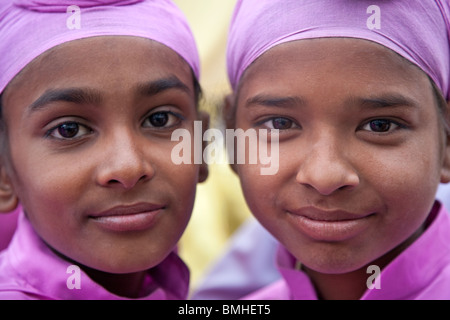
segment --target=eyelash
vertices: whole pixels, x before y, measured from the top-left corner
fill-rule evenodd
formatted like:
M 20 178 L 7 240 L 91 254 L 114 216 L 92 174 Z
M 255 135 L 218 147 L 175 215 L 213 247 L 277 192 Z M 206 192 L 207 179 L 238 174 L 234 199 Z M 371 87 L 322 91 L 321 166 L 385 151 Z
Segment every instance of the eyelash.
M 381 118 L 375 118 L 377 119 L 372 119 L 366 122 L 359 128 L 363 130 L 376 134 L 389 134 L 395 131 L 402 129 L 407 129 L 408 127 L 403 124 L 400 123 L 400 122 L 389 119 Z M 371 129 L 371 124 L 375 124 L 373 123 L 378 122 L 378 124 L 386 125 L 387 123 L 388 127 L 385 131 L 374 131 L 372 127 Z
M 286 121 L 290 123 L 290 127 L 288 128 L 280 129 L 278 128 L 278 130 L 282 131 L 292 129 L 300 126 L 295 123 L 296 122 L 286 117 L 276 116 L 278 117 L 272 117 L 267 119 L 267 118 L 257 123 L 257 126 L 264 126 L 271 130 L 277 129 L 274 125 L 273 126 L 275 120 L 281 120 Z M 267 123 L 270 123 L 271 125 L 270 127 Z
M 75 125 L 77 132 L 73 136 L 78 135 L 80 128 L 82 128 L 86 131 L 88 131 L 88 133 L 83 134 L 83 136 L 92 132 L 92 129 L 76 121 L 65 121 L 61 123 L 60 123 L 52 128 L 46 132 L 45 137 L 48 138 L 52 138 L 62 140 L 73 140 L 81 138 L 79 137 L 64 137 L 59 130 L 60 128 L 61 130 L 63 126 L 68 125 Z M 55 133 L 59 133 L 59 137 L 55 136 Z
M 79 139 L 88 134 L 93 132 L 93 130 L 87 126 L 76 121 L 65 121 L 58 124 L 47 131 L 45 135 L 46 138 L 52 138 L 62 140 L 74 140 Z M 166 129 L 171 128 L 177 125 L 186 118 L 178 114 L 171 111 L 158 111 L 154 112 L 145 118 L 141 125 L 145 128 L 152 128 L 158 130 Z M 68 125 L 75 125 L 75 127 L 69 128 L 65 128 L 69 130 L 72 129 L 76 131 L 72 137 L 64 137 L 61 132 L 62 128 Z M 166 117 L 162 120 L 166 122 L 160 126 L 156 126 L 154 122 L 152 125 L 150 118 L 158 115 L 160 116 L 163 115 Z M 84 132 L 80 138 L 79 133 L 81 127 Z M 150 125 L 146 126 L 145 123 L 150 121 Z M 173 122 L 167 126 L 167 122 L 171 122 L 169 121 Z M 54 135 L 59 135 L 59 137 Z
M 171 128 L 177 125 L 182 121 L 186 119 L 181 115 L 172 111 L 158 111 L 156 112 L 155 112 L 146 117 L 143 123 L 143 124 L 153 116 L 159 115 L 163 115 L 167 116 L 167 121 L 168 121 L 172 120 L 170 118 L 172 117 L 175 122 L 168 126 L 167 127 L 165 123 L 162 127 L 152 126 L 152 128 L 157 128 L 166 129 Z

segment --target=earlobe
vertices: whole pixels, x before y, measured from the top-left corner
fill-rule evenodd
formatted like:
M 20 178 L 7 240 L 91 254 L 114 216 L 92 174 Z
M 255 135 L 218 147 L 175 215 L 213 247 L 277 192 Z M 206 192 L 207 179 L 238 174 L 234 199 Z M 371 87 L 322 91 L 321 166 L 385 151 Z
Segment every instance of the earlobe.
M 0 166 L 0 213 L 7 213 L 16 209 L 18 203 L 18 199 L 13 188 L 11 181 L 8 175 L 4 166 Z
M 199 178 L 198 182 L 204 182 L 207 178 L 209 174 L 208 164 L 203 159 L 201 164 L 200 167 L 199 174 Z M 210 120 L 209 115 L 205 112 L 200 111 L 199 114 L 202 125 L 202 138 L 204 134 L 205 133 L 207 129 L 208 131 Z M 206 141 L 202 141 L 202 155 L 207 145 Z

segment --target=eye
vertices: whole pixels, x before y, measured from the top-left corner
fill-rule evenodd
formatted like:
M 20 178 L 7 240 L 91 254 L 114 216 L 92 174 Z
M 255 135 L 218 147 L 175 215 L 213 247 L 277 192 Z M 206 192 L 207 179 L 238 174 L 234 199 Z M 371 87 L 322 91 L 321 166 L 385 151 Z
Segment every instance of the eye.
M 91 132 L 91 130 L 85 126 L 80 124 L 76 122 L 65 122 L 51 129 L 47 134 L 47 136 L 51 136 L 54 138 L 67 140 L 68 139 L 74 139 L 79 138 Z
M 286 130 L 294 127 L 295 125 L 293 121 L 289 119 L 282 117 L 274 117 L 276 118 L 272 118 L 267 121 L 266 121 L 262 124 L 271 129 Z
M 365 130 L 378 133 L 384 133 L 392 131 L 398 128 L 399 126 L 398 124 L 390 120 L 384 119 L 376 119 L 370 121 L 363 126 L 362 129 Z
M 144 127 L 154 127 L 158 128 L 169 127 L 176 125 L 177 123 L 181 121 L 181 117 L 169 111 L 160 111 L 152 114 L 146 118 L 143 124 Z

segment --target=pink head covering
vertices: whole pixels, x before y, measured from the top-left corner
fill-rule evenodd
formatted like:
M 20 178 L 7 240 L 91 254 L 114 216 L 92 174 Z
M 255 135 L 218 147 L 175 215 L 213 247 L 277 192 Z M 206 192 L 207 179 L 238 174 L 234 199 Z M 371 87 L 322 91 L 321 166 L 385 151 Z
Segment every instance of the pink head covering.
M 232 87 L 236 90 L 242 74 L 251 63 L 269 49 L 279 44 L 295 40 L 328 37 L 346 37 L 366 39 L 380 44 L 396 52 L 418 66 L 431 77 L 447 99 L 449 99 L 450 60 L 449 56 L 450 8 L 449 0 L 399 0 L 393 1 L 365 0 L 238 0 L 231 23 L 227 51 L 228 74 Z
M 195 41 L 184 15 L 170 0 L 92 0 L 0 0 L 0 93 L 6 86 L 25 66 L 42 53 L 51 48 L 68 41 L 89 37 L 107 35 L 124 35 L 144 37 L 162 43 L 176 52 L 190 65 L 196 77 L 199 78 L 199 59 Z

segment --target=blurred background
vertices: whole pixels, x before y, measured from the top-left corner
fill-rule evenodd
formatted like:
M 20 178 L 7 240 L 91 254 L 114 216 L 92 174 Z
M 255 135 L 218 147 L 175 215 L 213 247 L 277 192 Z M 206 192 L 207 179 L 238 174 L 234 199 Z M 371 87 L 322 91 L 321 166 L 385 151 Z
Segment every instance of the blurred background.
M 198 185 L 197 194 L 193 215 L 187 229 L 180 242 L 179 252 L 191 270 L 191 288 L 195 288 L 202 276 L 225 248 L 227 240 L 236 229 L 249 215 L 249 211 L 245 203 L 237 177 L 227 164 L 212 164 L 209 168 L 209 176 L 206 182 Z M 210 113 L 211 117 L 211 127 L 221 127 L 222 125 L 219 115 L 224 97 L 231 92 L 226 73 L 225 51 L 229 24 L 236 0 L 174 0 L 187 17 L 197 43 L 201 62 L 201 75 L 200 82 L 203 92 L 203 97 L 200 108 Z

